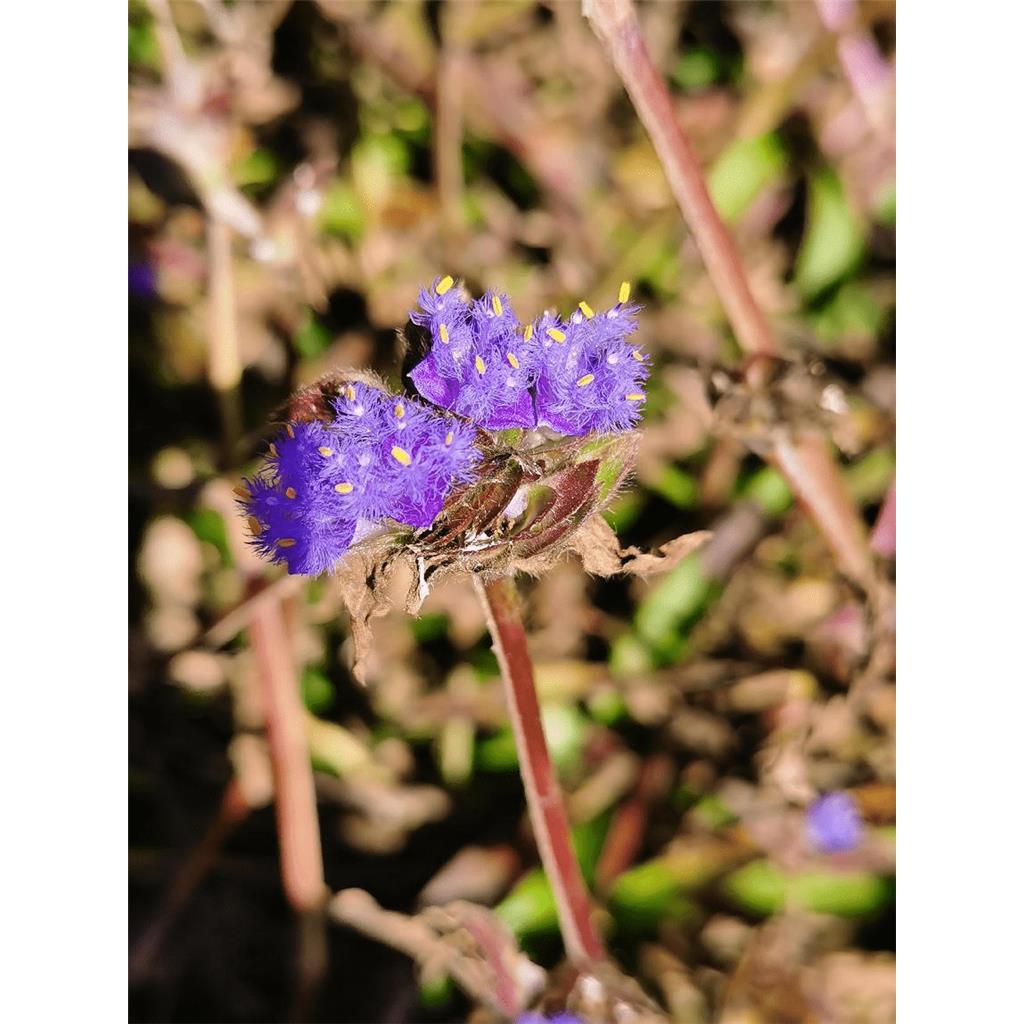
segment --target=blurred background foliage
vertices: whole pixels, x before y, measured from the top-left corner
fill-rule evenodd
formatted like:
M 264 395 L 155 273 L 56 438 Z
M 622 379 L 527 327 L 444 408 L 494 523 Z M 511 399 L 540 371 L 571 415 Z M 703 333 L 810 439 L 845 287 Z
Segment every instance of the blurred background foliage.
M 288 1018 L 303 978 L 301 935 L 281 890 L 268 758 L 245 620 L 246 600 L 264 586 L 281 605 L 301 691 L 317 791 L 325 876 L 331 890 L 360 886 L 394 911 L 464 899 L 492 906 L 529 954 L 547 968 L 560 956 L 554 908 L 525 824 L 515 751 L 482 616 L 468 583 L 440 586 L 414 621 L 397 612 L 376 621 L 372 686 L 353 682 L 349 630 L 334 580 L 282 580 L 247 549 L 230 492 L 265 444 L 271 414 L 295 388 L 338 366 L 370 367 L 400 387 L 400 329 L 419 288 L 443 272 L 508 292 L 521 319 L 548 307 L 610 306 L 624 278 L 645 305 L 639 337 L 655 361 L 637 478 L 606 515 L 622 542 L 648 549 L 687 530 L 715 528 L 714 559 L 693 555 L 653 582 L 589 579 L 573 561 L 523 585 L 547 733 L 561 777 L 582 865 L 602 904 L 612 952 L 677 1021 L 888 1020 L 893 1006 L 895 758 L 891 665 L 851 694 L 877 652 L 878 624 L 862 594 L 845 580 L 777 472 L 734 440 L 740 352 L 647 136 L 578 5 L 568 2 L 170 2 L 129 2 L 130 764 L 133 1019 L 250 1021 Z M 872 526 L 895 475 L 895 181 L 893 135 L 852 86 L 819 3 L 640 3 L 643 31 L 786 357 L 784 371 L 815 390 L 783 407 L 790 430 L 823 420 L 866 526 Z M 472 1012 L 465 994 L 387 947 L 342 927 L 329 929 L 326 971 L 302 1012 L 321 1021 L 463 1020 Z M 801 811 L 821 790 L 852 791 L 869 827 L 855 852 L 825 855 L 808 848 Z M 894 4 L 862 2 L 855 29 L 885 67 L 895 58 Z

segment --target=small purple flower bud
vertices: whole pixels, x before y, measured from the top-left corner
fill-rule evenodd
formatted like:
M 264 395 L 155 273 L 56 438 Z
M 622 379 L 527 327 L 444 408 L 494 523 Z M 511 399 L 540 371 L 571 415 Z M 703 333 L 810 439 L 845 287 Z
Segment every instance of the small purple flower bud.
M 835 853 L 851 851 L 860 843 L 863 833 L 863 825 L 857 803 L 846 791 L 835 791 L 821 796 L 808 807 L 805 820 L 807 835 L 812 846 L 820 852 Z
M 373 523 L 388 518 L 417 528 L 431 525 L 453 485 L 468 479 L 479 454 L 474 445 L 475 427 L 434 413 L 416 401 L 355 382 L 344 387 L 332 402 L 331 421 L 290 422 L 272 444 L 262 474 L 246 483 L 241 504 L 248 517 L 254 544 L 262 556 L 286 564 L 290 573 L 315 575 L 332 569 L 357 536 L 362 536 Z

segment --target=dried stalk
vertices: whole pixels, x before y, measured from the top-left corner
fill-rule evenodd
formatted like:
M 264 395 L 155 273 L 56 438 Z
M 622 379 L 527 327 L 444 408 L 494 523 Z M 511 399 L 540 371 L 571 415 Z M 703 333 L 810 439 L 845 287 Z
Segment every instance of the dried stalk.
M 532 666 L 518 604 L 514 582 L 509 576 L 486 582 L 474 577 L 475 585 L 486 615 L 502 677 L 531 821 L 542 863 L 554 894 L 562 936 L 567 955 L 575 964 L 604 959 L 604 948 L 591 920 L 590 900 L 571 841 L 567 817 L 543 731 Z
M 711 199 L 699 163 L 675 115 L 672 100 L 642 38 L 632 0 L 583 0 L 583 9 L 608 52 L 661 161 L 667 181 L 690 228 L 741 348 L 751 357 L 746 375 L 753 386 L 763 383 L 767 367 L 764 358 L 778 354 L 775 338 L 751 291 L 738 251 Z M 822 438 L 814 436 L 793 441 L 778 441 L 769 458 L 784 475 L 795 496 L 813 520 L 837 560 L 839 568 L 870 593 L 876 575 L 864 525 L 843 484 L 838 469 Z

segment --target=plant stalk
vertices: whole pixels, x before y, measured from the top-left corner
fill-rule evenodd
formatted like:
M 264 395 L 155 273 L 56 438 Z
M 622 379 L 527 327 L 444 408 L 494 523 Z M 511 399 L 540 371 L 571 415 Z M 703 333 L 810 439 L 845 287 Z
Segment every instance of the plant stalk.
M 513 579 L 507 576 L 486 582 L 474 576 L 474 582 L 484 609 L 501 673 L 515 740 L 528 809 L 541 861 L 554 894 L 562 936 L 568 958 L 578 964 L 605 958 L 603 945 L 592 923 L 590 900 L 571 841 L 568 820 L 544 735 L 532 666 Z

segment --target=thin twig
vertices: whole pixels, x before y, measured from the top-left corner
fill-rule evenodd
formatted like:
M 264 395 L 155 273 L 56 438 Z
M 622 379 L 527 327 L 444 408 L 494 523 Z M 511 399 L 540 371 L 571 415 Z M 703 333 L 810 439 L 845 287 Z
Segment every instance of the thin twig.
M 237 778 L 232 778 L 225 789 L 216 818 L 200 841 L 190 852 L 178 870 L 162 898 L 153 919 L 131 952 L 129 964 L 129 975 L 134 980 L 144 978 L 150 971 L 165 940 L 181 911 L 214 864 L 219 851 L 232 832 L 249 815 L 250 807 Z
M 603 945 L 592 923 L 590 900 L 572 844 L 566 813 L 543 731 L 532 665 L 518 605 L 514 582 L 510 577 L 502 577 L 486 583 L 474 576 L 474 582 L 486 615 L 501 673 L 517 750 L 530 818 L 541 859 L 555 898 L 561 932 L 567 955 L 577 964 L 605 958 Z

